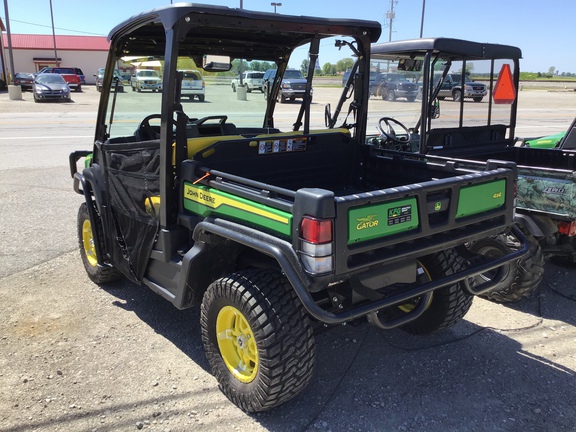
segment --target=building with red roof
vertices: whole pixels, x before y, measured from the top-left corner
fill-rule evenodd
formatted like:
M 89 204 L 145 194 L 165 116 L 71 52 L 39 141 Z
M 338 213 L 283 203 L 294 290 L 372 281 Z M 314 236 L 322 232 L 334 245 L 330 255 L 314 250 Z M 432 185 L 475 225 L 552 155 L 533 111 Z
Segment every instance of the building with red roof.
M 109 45 L 106 37 L 94 36 L 47 35 L 25 34 L 11 34 L 11 45 L 14 62 L 14 72 L 37 72 L 44 67 L 55 66 L 76 67 L 82 69 L 88 84 L 93 84 L 95 79 L 93 75 L 100 68 L 105 66 Z M 8 51 L 9 48 L 7 34 L 2 34 L 3 56 L 6 72 L 10 71 Z

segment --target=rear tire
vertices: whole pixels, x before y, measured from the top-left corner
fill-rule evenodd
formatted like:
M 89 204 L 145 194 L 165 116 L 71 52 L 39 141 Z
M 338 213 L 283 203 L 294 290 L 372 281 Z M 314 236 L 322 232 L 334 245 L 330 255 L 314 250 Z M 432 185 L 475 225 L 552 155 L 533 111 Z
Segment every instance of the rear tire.
M 415 320 L 401 327 L 404 330 L 412 334 L 430 334 L 447 328 L 454 325 L 462 319 L 468 311 L 472 305 L 473 297 L 462 290 L 461 282 L 456 284 L 433 291 L 432 298 L 429 305 L 422 315 Z M 423 257 L 419 259 L 422 268 L 430 280 L 435 280 L 462 270 L 463 266 L 463 259 L 450 248 L 436 254 Z
M 264 270 L 249 270 L 232 274 L 213 282 L 207 290 L 202 301 L 200 322 L 205 353 L 221 390 L 233 403 L 246 412 L 258 412 L 273 408 L 290 400 L 306 387 L 312 377 L 315 357 L 314 339 L 309 319 L 294 290 L 283 276 L 276 272 Z
M 537 289 L 543 278 L 545 261 L 542 250 L 537 240 L 530 233 L 524 232 L 529 244 L 529 252 L 525 256 L 518 260 L 502 267 L 506 273 L 501 283 L 491 290 L 479 296 L 497 302 L 516 302 L 528 296 Z M 494 258 L 498 258 L 518 249 L 519 245 L 514 237 L 501 235 L 495 238 L 483 239 L 471 245 L 470 251 Z M 494 271 L 476 276 L 474 279 L 479 283 L 485 282 L 495 275 Z
M 97 259 L 96 250 L 94 245 L 95 239 L 93 233 L 93 228 L 89 218 L 88 211 L 86 203 L 82 203 L 79 209 L 77 219 L 77 227 L 79 246 L 82 261 L 89 278 L 96 284 L 108 283 L 119 279 L 123 276 L 118 270 L 111 266 L 102 266 L 98 264 Z

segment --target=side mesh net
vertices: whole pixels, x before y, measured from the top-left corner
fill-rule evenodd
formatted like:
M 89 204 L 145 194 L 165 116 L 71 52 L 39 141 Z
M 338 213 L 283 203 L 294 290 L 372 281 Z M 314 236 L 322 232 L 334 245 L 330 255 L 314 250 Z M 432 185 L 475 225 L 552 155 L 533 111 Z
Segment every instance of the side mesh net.
M 159 224 L 157 212 L 160 192 L 160 159 L 159 140 L 154 142 L 123 144 L 106 144 L 102 146 L 105 164 L 106 179 L 108 183 L 110 210 L 107 222 L 109 232 L 115 232 L 115 240 L 110 251 L 114 265 L 125 274 L 130 274 L 134 280 L 141 281 L 158 231 Z

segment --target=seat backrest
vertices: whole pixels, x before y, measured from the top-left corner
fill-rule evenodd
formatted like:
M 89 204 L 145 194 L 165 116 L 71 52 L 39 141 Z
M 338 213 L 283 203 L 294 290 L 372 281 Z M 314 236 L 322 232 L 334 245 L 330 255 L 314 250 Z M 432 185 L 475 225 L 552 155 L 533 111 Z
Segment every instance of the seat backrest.
M 238 140 L 242 140 L 246 138 L 240 135 L 225 135 L 223 136 L 209 136 L 192 138 L 188 138 L 187 141 L 188 158 L 191 159 L 198 153 L 212 145 L 218 142 L 223 141 Z

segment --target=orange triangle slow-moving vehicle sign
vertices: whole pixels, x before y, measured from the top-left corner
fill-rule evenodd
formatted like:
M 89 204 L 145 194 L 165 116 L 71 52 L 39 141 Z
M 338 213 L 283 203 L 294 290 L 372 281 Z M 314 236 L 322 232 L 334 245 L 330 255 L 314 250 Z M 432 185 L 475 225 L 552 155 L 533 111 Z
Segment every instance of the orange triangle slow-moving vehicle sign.
M 513 79 L 511 70 L 509 64 L 503 64 L 501 69 L 494 89 L 493 98 L 495 104 L 512 104 L 516 97 L 516 90 Z

